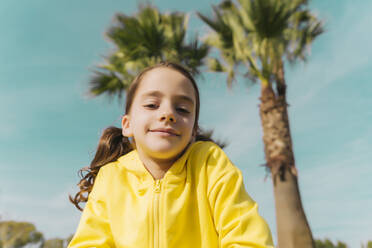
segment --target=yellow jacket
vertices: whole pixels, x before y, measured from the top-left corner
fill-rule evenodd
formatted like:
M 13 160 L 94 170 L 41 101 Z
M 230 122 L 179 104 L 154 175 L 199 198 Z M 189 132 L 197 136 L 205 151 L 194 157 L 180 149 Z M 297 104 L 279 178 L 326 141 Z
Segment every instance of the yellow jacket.
M 273 244 L 270 230 L 263 218 L 258 213 L 258 206 L 247 193 L 244 187 L 241 171 L 231 163 L 227 156 L 215 143 L 199 141 L 189 146 L 183 155 L 175 162 L 162 179 L 155 181 L 140 160 L 136 149 L 121 157 L 117 161 L 107 164 L 100 169 L 82 215 L 76 233 L 67 248 L 95 247 L 142 248 L 190 248 L 244 247 L 257 248 L 272 248 Z

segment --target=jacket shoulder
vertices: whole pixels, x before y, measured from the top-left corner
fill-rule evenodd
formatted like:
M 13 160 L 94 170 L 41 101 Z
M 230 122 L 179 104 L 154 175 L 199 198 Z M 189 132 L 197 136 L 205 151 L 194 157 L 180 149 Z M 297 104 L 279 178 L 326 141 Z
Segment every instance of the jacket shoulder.
M 204 141 L 202 142 L 198 142 L 198 143 L 195 147 L 192 152 L 192 157 L 197 157 L 199 161 L 210 169 L 214 170 L 233 171 L 237 169 L 238 169 L 231 161 L 224 151 L 223 150 L 223 149 L 213 142 L 209 141 Z
M 199 156 L 207 158 L 208 156 L 215 155 L 225 155 L 224 151 L 215 143 L 210 141 L 197 141 L 192 150 L 192 156 Z
M 206 177 L 208 181 L 208 189 L 209 189 L 222 178 L 229 175 L 233 175 L 239 177 L 241 173 L 240 169 L 234 165 L 224 151 L 216 144 L 212 142 L 208 141 L 204 141 L 197 144 L 193 149 L 190 162 L 196 167 L 198 167 L 202 173 L 206 173 Z

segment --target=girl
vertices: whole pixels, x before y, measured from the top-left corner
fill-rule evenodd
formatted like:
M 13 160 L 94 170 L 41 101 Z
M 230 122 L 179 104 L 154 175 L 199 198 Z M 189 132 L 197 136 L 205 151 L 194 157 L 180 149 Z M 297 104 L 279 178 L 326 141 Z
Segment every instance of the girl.
M 267 224 L 258 213 L 258 206 L 245 191 L 241 171 L 233 165 L 219 146 L 206 136 L 202 135 L 198 126 L 198 121 L 200 105 L 198 88 L 191 74 L 181 66 L 173 63 L 164 62 L 147 68 L 136 77 L 127 92 L 126 103 L 126 113 L 122 118 L 122 128 L 108 127 L 103 133 L 94 158 L 87 173 L 81 180 L 79 184 L 80 190 L 71 201 L 81 210 L 79 203 L 86 202 L 76 233 L 69 244 L 68 248 L 93 247 L 125 247 L 142 248 L 156 247 L 165 248 L 202 247 L 207 248 L 224 247 L 245 247 L 266 248 L 273 247 L 271 234 Z

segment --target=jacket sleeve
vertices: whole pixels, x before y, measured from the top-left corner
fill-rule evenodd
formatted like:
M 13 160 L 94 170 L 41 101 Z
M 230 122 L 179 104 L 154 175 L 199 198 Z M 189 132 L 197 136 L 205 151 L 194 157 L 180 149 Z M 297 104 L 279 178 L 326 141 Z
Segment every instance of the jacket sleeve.
M 96 178 L 92 191 L 89 195 L 88 200 L 83 211 L 77 230 L 71 241 L 68 246 L 68 248 L 86 248 L 91 247 L 108 248 L 115 247 L 114 241 L 112 235 L 110 225 L 108 218 L 107 210 L 106 205 L 104 198 L 100 197 L 106 187 L 107 182 L 104 181 L 109 179 L 105 178 L 103 174 L 103 168 L 101 168 Z
M 258 205 L 248 194 L 245 189 L 241 171 L 231 163 L 225 154 L 221 151 L 222 155 L 213 158 L 215 166 L 214 172 L 211 176 L 215 179 L 211 187 L 208 195 L 208 199 L 210 203 L 216 229 L 219 236 L 219 243 L 221 248 L 235 248 L 239 247 L 260 248 L 274 248 L 273 244 L 271 232 L 266 222 L 258 213 Z

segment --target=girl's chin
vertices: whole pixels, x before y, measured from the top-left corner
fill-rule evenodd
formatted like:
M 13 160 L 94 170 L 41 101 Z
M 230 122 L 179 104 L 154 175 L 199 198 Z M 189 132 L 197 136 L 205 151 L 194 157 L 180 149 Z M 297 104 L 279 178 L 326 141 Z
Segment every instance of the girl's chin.
M 172 142 L 166 143 L 162 142 L 158 142 L 155 146 L 154 144 L 148 146 L 149 151 L 153 157 L 156 157 L 160 159 L 165 159 L 177 156 L 177 155 L 183 151 L 187 144 L 184 146 L 180 146 L 180 144 L 173 144 Z

